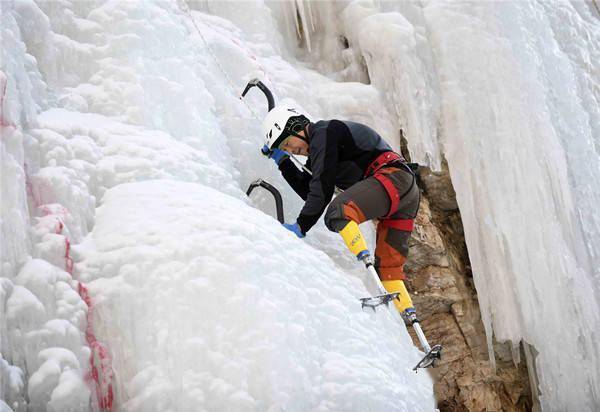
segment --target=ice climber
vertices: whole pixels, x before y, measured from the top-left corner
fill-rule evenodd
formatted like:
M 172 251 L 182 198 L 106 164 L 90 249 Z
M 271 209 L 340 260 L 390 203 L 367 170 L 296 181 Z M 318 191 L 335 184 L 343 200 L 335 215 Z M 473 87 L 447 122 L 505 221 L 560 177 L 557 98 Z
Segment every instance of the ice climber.
M 368 253 L 365 242 L 358 225 L 367 220 L 378 219 L 375 256 L 375 266 L 384 287 L 390 293 L 399 292 L 399 299 L 393 301 L 402 315 L 415 310 L 404 284 L 405 275 L 403 267 L 408 255 L 408 244 L 419 205 L 420 195 L 414 174 L 401 155 L 395 153 L 379 134 L 365 125 L 351 121 L 323 120 L 313 123 L 298 109 L 288 105 L 280 105 L 273 108 L 265 118 L 263 128 L 267 138 L 261 152 L 275 161 L 284 178 L 305 203 L 295 223 L 283 225 L 302 239 L 325 211 L 325 224 L 331 231 L 339 232 L 350 250 L 360 259 L 362 253 Z M 305 167 L 313 173 L 301 171 L 290 158 L 289 154 L 308 156 Z M 344 191 L 331 201 L 336 187 Z

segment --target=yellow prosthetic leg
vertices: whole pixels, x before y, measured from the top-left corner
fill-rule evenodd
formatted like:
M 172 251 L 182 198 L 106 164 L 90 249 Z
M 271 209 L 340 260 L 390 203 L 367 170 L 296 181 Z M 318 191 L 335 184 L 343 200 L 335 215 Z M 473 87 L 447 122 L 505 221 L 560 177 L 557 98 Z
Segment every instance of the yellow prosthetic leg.
M 370 307 L 374 309 L 381 304 L 386 304 L 392 299 L 399 313 L 400 317 L 410 324 L 415 331 L 421 345 L 426 354 L 413 369 L 415 371 L 421 368 L 434 367 L 436 360 L 441 359 L 442 346 L 438 345 L 430 346 L 422 330 L 411 299 L 405 286 L 403 280 L 390 280 L 381 282 L 378 274 L 374 267 L 374 260 L 368 249 L 364 238 L 356 222 L 351 221 L 338 233 L 340 233 L 347 247 L 358 259 L 362 261 L 380 290 L 381 295 L 361 299 L 362 303 L 362 307 Z M 396 299 L 391 298 L 397 293 L 398 295 Z
M 353 221 L 351 221 L 339 232 L 348 248 L 357 258 L 361 259 L 362 256 L 369 253 L 364 237 L 361 232 L 357 223 Z M 383 286 L 388 293 L 399 293 L 399 298 L 393 301 L 400 314 L 404 314 L 406 309 L 413 308 L 413 304 L 410 296 L 402 280 L 391 280 L 382 282 Z
M 353 221 L 351 221 L 339 232 L 343 239 L 346 245 L 351 252 L 360 259 L 365 253 L 369 253 L 364 237 L 361 232 L 357 223 Z

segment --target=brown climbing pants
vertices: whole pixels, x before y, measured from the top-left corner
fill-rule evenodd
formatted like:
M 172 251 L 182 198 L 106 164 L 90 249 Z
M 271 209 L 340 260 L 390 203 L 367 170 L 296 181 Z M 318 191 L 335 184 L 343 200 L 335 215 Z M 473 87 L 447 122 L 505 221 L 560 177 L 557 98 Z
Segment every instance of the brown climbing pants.
M 415 217 L 419 207 L 420 195 L 414 176 L 406 170 L 395 167 L 384 167 L 375 174 L 385 174 L 400 197 L 396 210 L 390 210 L 391 205 L 395 203 L 391 201 L 390 195 L 382 183 L 374 175 L 364 179 L 355 184 L 339 195 L 330 203 L 325 215 L 325 224 L 332 231 L 339 232 L 351 219 L 359 224 L 367 220 L 378 219 L 376 248 L 375 253 L 375 266 L 382 281 L 391 280 L 405 280 L 403 267 L 408 255 L 409 249 L 408 245 L 411 233 L 410 229 L 402 230 L 393 227 L 395 222 Z

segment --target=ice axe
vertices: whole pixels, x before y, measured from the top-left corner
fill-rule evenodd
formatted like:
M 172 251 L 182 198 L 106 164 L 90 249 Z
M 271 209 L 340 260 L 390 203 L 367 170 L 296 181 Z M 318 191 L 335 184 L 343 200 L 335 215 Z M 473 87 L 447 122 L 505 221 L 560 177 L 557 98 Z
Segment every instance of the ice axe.
M 265 95 L 267 99 L 268 105 L 268 111 L 272 110 L 275 105 L 274 98 L 271 92 L 259 79 L 256 78 L 249 81 L 246 86 L 240 97 L 241 100 L 245 96 L 252 87 L 258 87 Z
M 410 324 L 415 331 L 425 355 L 412 370 L 416 371 L 421 368 L 435 367 L 435 361 L 441 359 L 442 346 L 438 345 L 430 346 L 422 330 L 409 294 L 401 280 L 399 291 L 389 293 L 384 287 L 374 266 L 374 260 L 369 250 L 366 245 L 366 242 L 356 222 L 351 221 L 339 232 L 349 250 L 364 264 L 379 292 L 377 295 L 360 299 L 362 307 L 370 307 L 375 311 L 378 306 L 385 305 L 398 320 L 399 314 L 404 321 Z M 388 303 L 398 299 L 404 309 L 401 314 L 393 304 L 391 309 Z
M 272 185 L 262 179 L 258 179 L 251 183 L 246 192 L 246 194 L 249 198 L 253 190 L 258 187 L 262 187 L 268 191 L 272 194 L 275 200 L 276 206 L 277 220 L 283 224 L 284 222 L 283 204 L 282 197 L 279 191 Z
M 243 91 L 240 97 L 240 100 L 244 98 L 249 91 L 254 87 L 258 87 L 264 94 L 267 100 L 268 107 L 268 111 L 271 111 L 275 106 L 275 101 L 272 93 L 266 85 L 258 79 L 256 78 L 249 81 Z M 312 176 L 312 171 L 305 166 L 294 154 L 288 153 L 291 159 L 303 170 Z

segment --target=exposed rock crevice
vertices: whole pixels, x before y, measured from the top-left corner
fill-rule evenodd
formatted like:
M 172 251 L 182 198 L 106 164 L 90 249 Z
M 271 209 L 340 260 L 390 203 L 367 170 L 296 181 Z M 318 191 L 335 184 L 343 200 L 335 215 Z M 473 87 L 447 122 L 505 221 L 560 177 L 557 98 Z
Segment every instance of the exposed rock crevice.
M 412 293 L 425 333 L 432 344 L 439 343 L 444 346 L 443 357 L 437 368 L 431 371 L 436 382 L 434 387 L 440 411 L 528 411 L 532 409 L 532 399 L 526 364 L 522 362 L 515 366 L 509 344 L 493 343 L 497 366 L 495 371 L 489 360 L 485 335 L 467 252 L 460 214 L 445 161 L 442 172 L 433 172 L 427 168 L 420 168 L 420 185 L 423 190 L 420 209 L 411 241 L 411 252 L 406 267 L 408 286 Z

